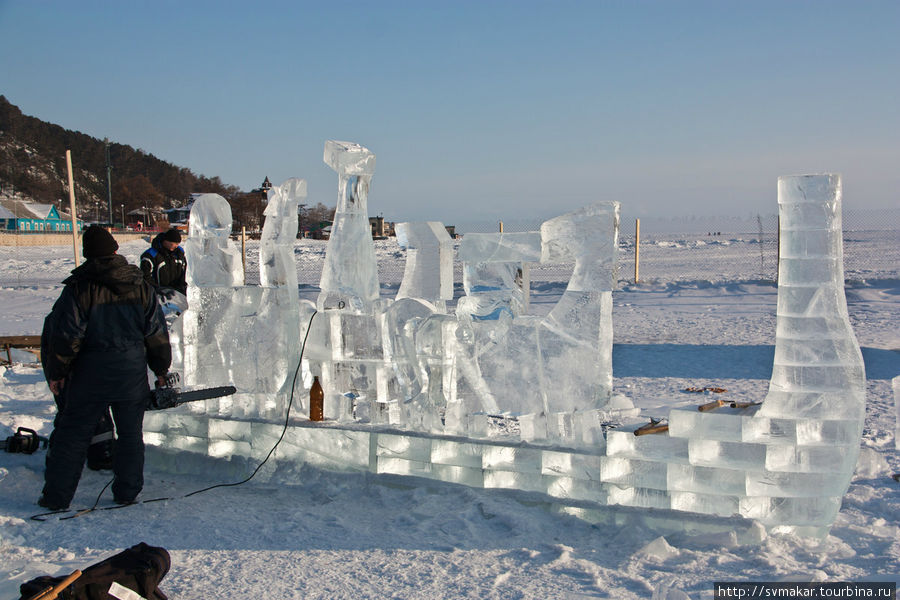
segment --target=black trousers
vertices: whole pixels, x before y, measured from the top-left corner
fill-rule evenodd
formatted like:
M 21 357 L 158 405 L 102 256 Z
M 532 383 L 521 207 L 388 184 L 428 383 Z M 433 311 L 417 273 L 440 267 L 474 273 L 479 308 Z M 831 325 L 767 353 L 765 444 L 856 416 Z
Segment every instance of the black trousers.
M 75 494 L 88 450 L 99 420 L 111 409 L 118 436 L 113 462 L 114 481 L 112 487 L 114 497 L 117 502 L 131 502 L 143 488 L 144 447 L 142 433 L 142 425 L 145 399 L 135 399 L 110 402 L 64 388 L 46 459 L 45 480 L 43 495 L 47 502 L 59 506 L 68 506 Z

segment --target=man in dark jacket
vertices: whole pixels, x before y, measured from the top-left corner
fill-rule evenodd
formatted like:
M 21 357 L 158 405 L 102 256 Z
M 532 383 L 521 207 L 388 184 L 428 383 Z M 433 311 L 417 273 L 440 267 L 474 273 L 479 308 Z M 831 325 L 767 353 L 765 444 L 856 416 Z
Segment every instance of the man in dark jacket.
M 174 289 L 185 295 L 187 287 L 186 280 L 186 260 L 184 251 L 179 245 L 181 241 L 181 234 L 177 229 L 173 228 L 165 232 L 158 234 L 153 240 L 150 248 L 140 256 L 140 267 L 146 279 L 158 288 L 169 287 Z
M 45 374 L 51 390 L 59 399 L 60 409 L 56 417 L 46 460 L 45 484 L 39 504 L 52 510 L 66 509 L 74 496 L 93 432 L 102 414 L 111 408 L 118 436 L 113 464 L 114 479 L 112 489 L 115 502 L 131 503 L 142 489 L 144 452 L 142 433 L 143 414 L 150 391 L 147 376 L 148 365 L 162 385 L 171 361 L 171 350 L 164 320 L 153 287 L 144 280 L 142 272 L 115 253 L 119 246 L 105 229 L 91 225 L 83 235 L 84 264 L 73 270 L 51 312 L 45 320 L 41 348 Z

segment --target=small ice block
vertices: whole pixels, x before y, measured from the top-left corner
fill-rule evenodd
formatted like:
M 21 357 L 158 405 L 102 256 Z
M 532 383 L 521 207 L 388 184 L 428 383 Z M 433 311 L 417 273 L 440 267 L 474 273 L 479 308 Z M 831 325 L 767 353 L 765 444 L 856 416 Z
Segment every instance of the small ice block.
M 483 452 L 482 461 L 482 469 L 496 469 L 526 473 L 541 474 L 542 450 L 533 448 L 527 448 L 508 446 L 486 445 Z

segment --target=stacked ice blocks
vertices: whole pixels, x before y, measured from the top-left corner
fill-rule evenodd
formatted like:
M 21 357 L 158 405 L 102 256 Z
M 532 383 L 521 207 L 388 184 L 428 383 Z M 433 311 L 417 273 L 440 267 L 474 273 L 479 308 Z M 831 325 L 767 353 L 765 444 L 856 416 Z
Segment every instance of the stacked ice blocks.
M 841 185 L 838 175 L 780 177 L 779 194 L 781 237 L 775 359 L 769 392 L 761 406 L 741 409 L 725 407 L 707 413 L 683 407 L 670 411 L 668 435 L 635 436 L 630 429 L 610 432 L 601 480 L 621 488 L 610 495 L 611 502 L 722 515 L 738 514 L 758 520 L 769 527 L 824 528 L 833 522 L 856 465 L 865 410 L 865 378 L 860 349 L 850 326 L 843 288 L 840 205 Z

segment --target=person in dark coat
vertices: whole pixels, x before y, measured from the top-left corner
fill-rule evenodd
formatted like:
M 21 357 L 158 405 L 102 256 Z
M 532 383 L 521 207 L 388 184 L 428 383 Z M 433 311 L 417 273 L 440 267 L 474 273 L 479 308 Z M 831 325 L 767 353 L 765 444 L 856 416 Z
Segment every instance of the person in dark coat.
M 92 435 L 101 416 L 111 409 L 118 436 L 114 458 L 112 490 L 115 502 L 131 503 L 142 489 L 144 452 L 142 433 L 143 414 L 150 391 L 147 373 L 148 365 L 162 386 L 171 361 L 171 350 L 166 326 L 153 287 L 145 281 L 141 270 L 116 253 L 118 245 L 110 233 L 101 227 L 91 225 L 83 235 L 84 264 L 73 270 L 44 324 L 41 350 L 45 373 L 50 389 L 60 402 L 46 460 L 45 483 L 39 504 L 52 510 L 68 508 L 76 490 Z
M 140 258 L 140 267 L 146 279 L 158 288 L 173 288 L 186 296 L 186 267 L 187 263 L 184 251 L 180 246 L 181 234 L 177 229 L 173 228 L 165 232 L 158 234 L 153 240 L 150 248 L 143 253 Z

